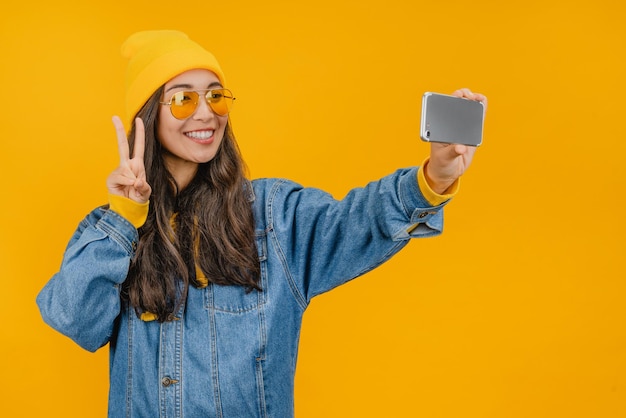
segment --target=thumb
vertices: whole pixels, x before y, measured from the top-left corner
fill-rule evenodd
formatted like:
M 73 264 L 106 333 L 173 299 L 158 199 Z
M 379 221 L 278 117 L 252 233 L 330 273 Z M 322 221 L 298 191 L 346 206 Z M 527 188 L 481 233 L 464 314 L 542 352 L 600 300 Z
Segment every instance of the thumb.
M 465 154 L 467 151 L 467 146 L 462 144 L 456 144 L 454 147 L 454 149 L 456 153 L 455 157 L 461 155 Z
M 146 182 L 145 177 L 140 177 L 133 183 L 133 191 L 136 198 L 139 203 L 145 203 L 150 197 L 151 193 L 151 189 L 150 185 Z

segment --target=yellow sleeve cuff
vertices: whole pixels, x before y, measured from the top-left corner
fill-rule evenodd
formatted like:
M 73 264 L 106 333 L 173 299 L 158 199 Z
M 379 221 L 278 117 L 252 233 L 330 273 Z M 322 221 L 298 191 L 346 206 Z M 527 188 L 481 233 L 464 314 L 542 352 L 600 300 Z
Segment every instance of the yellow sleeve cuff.
M 424 168 L 428 162 L 427 158 L 419 168 L 417 174 L 417 179 L 420 190 L 428 202 L 433 206 L 437 206 L 441 204 L 450 199 L 456 195 L 459 189 L 460 183 L 460 178 L 458 179 L 447 189 L 445 194 L 439 194 L 433 191 L 430 186 L 429 186 L 424 173 Z
M 128 198 L 117 195 L 109 194 L 109 208 L 126 219 L 136 228 L 141 227 L 145 222 L 147 218 L 149 206 L 149 201 L 144 203 L 138 203 Z

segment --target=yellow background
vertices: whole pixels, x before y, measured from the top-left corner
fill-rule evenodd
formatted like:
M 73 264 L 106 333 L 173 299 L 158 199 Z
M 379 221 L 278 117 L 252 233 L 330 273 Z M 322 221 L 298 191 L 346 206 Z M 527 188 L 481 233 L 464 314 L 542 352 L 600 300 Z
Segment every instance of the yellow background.
M 420 101 L 423 91 L 449 92 L 465 86 L 489 96 L 484 142 L 462 184 L 461 194 L 447 208 L 444 236 L 415 242 L 381 269 L 315 300 L 305 317 L 296 382 L 297 417 L 626 417 L 625 190 L 625 5 L 619 0 L 571 1 L 340 0 L 294 1 L 169 1 L 5 2 L 0 14 L 0 139 L 1 143 L 0 268 L 2 299 L 0 306 L 0 416 L 102 417 L 106 412 L 108 381 L 107 348 L 91 355 L 43 324 L 34 301 L 37 292 L 58 269 L 66 242 L 83 215 L 106 200 L 105 177 L 118 163 L 111 115 L 123 112 L 123 63 L 118 45 L 135 30 L 164 28 L 181 29 L 216 54 L 238 99 L 231 118 L 252 176 L 281 176 L 328 190 L 336 196 L 401 167 L 421 163 L 429 147 L 418 139 Z

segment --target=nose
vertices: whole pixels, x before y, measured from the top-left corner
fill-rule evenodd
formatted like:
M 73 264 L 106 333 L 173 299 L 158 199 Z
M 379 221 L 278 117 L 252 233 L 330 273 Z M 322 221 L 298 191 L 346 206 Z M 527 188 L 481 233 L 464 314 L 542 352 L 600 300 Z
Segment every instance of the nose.
M 202 94 L 198 99 L 198 104 L 192 116 L 193 119 L 198 120 L 204 121 L 212 119 L 215 115 L 213 111 L 210 107 L 206 99 Z

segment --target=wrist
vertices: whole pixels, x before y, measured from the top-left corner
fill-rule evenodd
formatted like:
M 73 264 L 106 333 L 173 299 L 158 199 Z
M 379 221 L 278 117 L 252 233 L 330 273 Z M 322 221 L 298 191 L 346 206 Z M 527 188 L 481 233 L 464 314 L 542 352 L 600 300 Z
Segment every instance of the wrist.
M 441 179 L 431 175 L 429 167 L 429 161 L 427 161 L 424 166 L 424 176 L 427 183 L 430 188 L 436 193 L 441 195 L 446 194 L 446 191 L 455 183 L 456 179 L 449 179 L 451 178 Z

